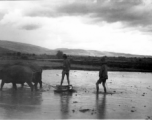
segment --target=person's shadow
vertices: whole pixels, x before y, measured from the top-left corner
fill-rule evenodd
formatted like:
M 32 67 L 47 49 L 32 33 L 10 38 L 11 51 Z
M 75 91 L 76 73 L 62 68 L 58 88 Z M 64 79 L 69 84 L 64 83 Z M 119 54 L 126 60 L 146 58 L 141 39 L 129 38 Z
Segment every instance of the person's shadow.
M 102 98 L 99 98 L 99 94 L 96 94 L 96 105 L 97 115 L 97 119 L 104 119 L 106 115 L 106 94 L 103 94 Z M 101 97 L 101 94 L 100 95 Z
M 69 114 L 70 110 L 69 112 L 69 106 L 70 100 L 72 96 L 72 93 L 68 92 L 65 92 L 61 93 L 55 93 L 55 95 L 59 95 L 60 97 L 60 103 L 61 117 L 63 119 L 68 119 L 69 118 Z

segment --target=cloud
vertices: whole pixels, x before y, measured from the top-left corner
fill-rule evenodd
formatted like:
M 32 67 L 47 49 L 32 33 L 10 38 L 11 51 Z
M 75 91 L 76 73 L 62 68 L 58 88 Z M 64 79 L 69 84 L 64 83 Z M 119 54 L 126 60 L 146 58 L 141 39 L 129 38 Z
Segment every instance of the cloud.
M 3 8 L 4 12 L 2 12 L 2 15 L 0 14 L 1 21 L 0 19 L 0 25 L 4 25 L 7 26 L 14 28 L 28 30 L 32 30 L 39 29 L 41 26 L 42 28 L 42 26 L 39 19 L 35 18 L 27 17 L 29 16 L 24 16 L 23 12 L 24 10 L 25 9 L 20 9 L 15 7 L 16 6 L 15 4 L 13 4 L 12 5 L 13 7 L 8 9 L 6 13 L 6 10 L 4 9 Z M 19 3 L 18 5 L 23 5 L 23 3 Z M 14 5 L 15 5 L 15 6 L 13 6 Z
M 27 16 L 34 17 L 53 17 L 57 16 L 57 13 L 50 8 L 43 7 L 40 7 L 36 8 L 30 11 L 28 11 L 24 14 Z
M 5 14 L 4 13 L 0 13 L 0 20 L 2 20 Z
M 37 4 L 33 6 L 28 10 L 28 8 L 25 12 L 24 15 L 32 17 L 60 17 L 62 13 L 61 13 L 57 11 L 58 7 L 61 7 L 62 5 L 72 3 L 69 1 L 73 1 L 71 0 L 50 0 L 52 1 L 48 0 L 43 0 L 45 1 L 40 1 L 36 2 Z
M 151 17 L 152 19 L 152 3 L 148 0 L 80 0 L 82 1 L 74 0 L 73 1 L 63 0 L 62 2 L 59 0 L 56 2 L 54 1 L 42 2 L 38 5 L 33 8 L 35 9 L 31 9 L 25 13 L 26 16 L 35 17 L 52 17 L 71 16 L 81 16 L 85 18 L 91 22 L 89 23 L 94 23 L 94 24 L 103 22 L 112 23 L 119 22 L 123 23 L 124 26 L 135 27 L 142 27 L 145 31 L 145 27 L 147 27 L 151 26 L 152 22 Z M 148 31 L 150 30 L 146 28 L 147 32 Z M 139 28 L 137 28 L 141 30 L 143 29 Z
M 38 1 L 36 0 L 6 0 L 9 1 Z M 7 1 L 5 0 L 0 0 L 1 1 Z
M 109 23 L 120 22 L 124 23 L 125 25 L 134 26 L 139 26 L 143 27 L 148 26 L 152 24 L 152 19 L 151 21 L 152 15 L 152 11 L 151 13 L 152 8 L 152 4 L 149 4 L 140 0 L 103 0 L 101 1 L 99 0 L 95 2 L 76 2 L 71 4 L 67 4 L 58 8 L 58 12 L 61 14 L 75 16 L 85 16 L 89 18 L 93 21 L 98 23 L 99 22 L 105 21 Z
M 25 25 L 19 27 L 22 29 L 29 30 L 33 30 L 38 29 L 42 26 L 35 24 L 29 24 Z

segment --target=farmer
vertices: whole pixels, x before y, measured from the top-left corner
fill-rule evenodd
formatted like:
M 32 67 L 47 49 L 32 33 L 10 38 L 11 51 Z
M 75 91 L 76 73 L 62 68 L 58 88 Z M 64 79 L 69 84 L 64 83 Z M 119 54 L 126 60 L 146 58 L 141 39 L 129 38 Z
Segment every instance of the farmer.
M 63 63 L 63 68 L 61 82 L 61 87 L 65 76 L 66 74 L 67 77 L 67 81 L 69 86 L 70 84 L 69 75 L 70 67 L 70 63 L 69 59 L 68 59 L 66 54 L 63 54 L 63 60 L 64 58 Z
M 99 91 L 99 84 L 103 83 L 102 84 L 104 89 L 105 94 L 107 92 L 105 84 L 107 79 L 108 79 L 108 74 L 106 62 L 105 57 L 101 59 L 101 67 L 99 73 L 99 80 L 97 80 L 96 85 L 97 94 Z

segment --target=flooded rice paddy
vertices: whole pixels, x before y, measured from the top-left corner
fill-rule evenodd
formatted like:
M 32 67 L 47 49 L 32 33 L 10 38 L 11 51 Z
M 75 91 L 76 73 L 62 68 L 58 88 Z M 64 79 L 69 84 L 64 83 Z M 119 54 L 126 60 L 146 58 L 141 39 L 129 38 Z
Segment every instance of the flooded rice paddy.
M 0 91 L 0 119 L 151 119 L 152 117 L 152 73 L 128 72 L 109 72 L 109 78 L 107 81 L 107 89 L 108 93 L 104 95 L 102 85 L 100 85 L 100 92 L 97 96 L 96 91 L 95 84 L 98 78 L 98 71 L 86 71 L 72 70 L 70 73 L 70 81 L 76 91 L 72 93 L 55 93 L 52 86 L 60 84 L 61 76 L 61 70 L 44 70 L 42 77 L 43 85 L 43 89 L 37 91 L 31 92 L 27 84 L 23 89 L 18 84 L 18 90 L 16 91 L 12 89 L 12 84 L 5 84 L 3 90 L 4 91 Z M 66 77 L 63 84 L 67 84 Z

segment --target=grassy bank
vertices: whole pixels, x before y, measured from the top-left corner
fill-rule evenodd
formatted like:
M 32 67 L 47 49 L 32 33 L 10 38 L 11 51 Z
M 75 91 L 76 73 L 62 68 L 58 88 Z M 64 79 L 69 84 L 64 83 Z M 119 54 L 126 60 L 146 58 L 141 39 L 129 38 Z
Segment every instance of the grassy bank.
M 1 69 L 4 65 L 8 64 L 11 65 L 19 62 L 28 63 L 28 62 L 31 63 L 36 64 L 41 67 L 42 67 L 43 70 L 50 69 L 62 69 L 62 60 L 0 60 L 0 67 Z M 88 64 L 74 63 L 74 61 L 71 65 L 71 69 L 74 70 L 82 70 L 97 71 L 100 69 L 100 65 L 92 65 L 94 64 L 90 65 L 92 64 L 86 65 Z M 121 71 L 136 72 L 152 72 L 151 70 L 142 69 L 128 68 L 116 67 L 112 67 L 108 65 L 108 70 L 111 71 Z

